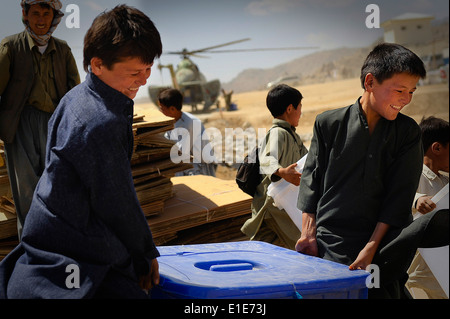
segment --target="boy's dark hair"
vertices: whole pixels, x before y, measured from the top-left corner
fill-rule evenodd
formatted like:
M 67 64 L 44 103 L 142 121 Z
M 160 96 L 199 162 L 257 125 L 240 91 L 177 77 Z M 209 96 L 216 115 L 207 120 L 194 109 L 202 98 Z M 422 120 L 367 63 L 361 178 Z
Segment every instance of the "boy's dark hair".
M 423 61 L 414 53 L 408 49 L 398 44 L 388 43 L 381 43 L 375 47 L 371 53 L 367 57 L 361 69 L 361 80 L 362 88 L 365 89 L 365 79 L 368 73 L 373 74 L 377 81 L 380 83 L 390 78 L 396 74 L 404 73 L 408 73 L 415 76 L 418 76 L 423 79 L 426 77 L 426 70 Z
M 182 94 L 179 90 L 171 88 L 170 88 L 160 91 L 160 92 L 158 96 L 158 99 L 160 103 L 167 107 L 174 106 L 177 110 L 181 111 L 183 103 L 183 96 Z
M 303 98 L 302 94 L 296 89 L 289 86 L 285 84 L 279 84 L 269 91 L 266 101 L 267 106 L 273 117 L 275 118 L 285 113 L 289 105 L 293 104 L 291 105 L 296 109 Z
M 143 64 L 152 64 L 155 58 L 160 56 L 162 52 L 162 45 L 159 32 L 151 20 L 143 13 L 137 9 L 124 5 L 119 5 L 112 9 L 97 16 L 87 33 L 84 40 L 84 68 L 87 73 L 92 58 L 96 57 L 101 59 L 107 68 L 111 69 L 114 64 L 121 61 L 126 58 L 139 58 Z
M 435 116 L 431 116 L 427 118 L 423 117 L 419 125 L 422 131 L 422 140 L 424 152 L 427 152 L 433 143 L 438 142 L 444 146 L 446 146 L 449 142 L 450 137 L 449 132 L 450 134 L 449 127 L 449 122 L 439 118 L 433 117 Z

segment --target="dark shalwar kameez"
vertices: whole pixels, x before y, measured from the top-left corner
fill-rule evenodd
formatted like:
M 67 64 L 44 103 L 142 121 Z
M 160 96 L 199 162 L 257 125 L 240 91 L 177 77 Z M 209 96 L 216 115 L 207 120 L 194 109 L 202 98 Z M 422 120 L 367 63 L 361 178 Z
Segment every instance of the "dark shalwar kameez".
M 359 101 L 348 107 L 325 112 L 317 117 L 314 127 L 314 134 L 302 176 L 297 207 L 304 212 L 315 214 L 316 218 L 318 248 L 320 257 L 349 265 L 353 262 L 369 240 L 378 222 L 389 224 L 390 228 L 372 262 L 380 267 L 382 284 L 394 282 L 405 273 L 424 234 L 429 221 L 434 216 L 431 215 L 420 224 L 412 224 L 411 206 L 418 184 L 423 163 L 423 154 L 420 128 L 414 120 L 402 114 L 392 121 L 381 118 L 371 134 Z M 391 243 L 399 241 L 403 247 L 397 251 Z M 393 265 L 387 258 L 395 257 L 397 262 Z M 388 247 L 387 254 L 380 254 L 384 247 Z

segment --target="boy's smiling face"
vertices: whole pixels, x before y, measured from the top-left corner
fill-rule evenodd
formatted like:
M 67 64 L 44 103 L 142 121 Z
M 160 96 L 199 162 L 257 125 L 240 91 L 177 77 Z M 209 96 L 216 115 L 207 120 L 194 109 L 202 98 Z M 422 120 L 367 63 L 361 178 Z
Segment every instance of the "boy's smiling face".
M 140 58 L 129 58 L 116 63 L 109 69 L 103 64 L 101 59 L 97 58 L 93 58 L 91 61 L 92 72 L 102 81 L 109 86 L 125 95 L 131 99 L 135 99 L 140 87 L 146 85 L 148 79 L 151 73 L 152 64 L 148 65 L 141 62 Z
M 372 74 L 368 74 L 366 78 L 366 91 L 370 94 L 369 101 L 369 108 L 372 110 L 364 110 L 367 112 L 373 111 L 382 117 L 388 120 L 395 120 L 402 109 L 410 103 L 420 77 L 405 73 L 399 73 L 385 80 L 380 84 Z

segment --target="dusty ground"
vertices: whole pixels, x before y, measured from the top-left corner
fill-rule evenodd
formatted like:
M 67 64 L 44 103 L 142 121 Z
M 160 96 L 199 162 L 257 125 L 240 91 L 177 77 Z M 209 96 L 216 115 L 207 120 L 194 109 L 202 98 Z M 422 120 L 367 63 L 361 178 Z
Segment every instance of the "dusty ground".
M 363 92 L 359 79 L 351 79 L 341 81 L 303 86 L 298 88 L 304 96 L 303 102 L 302 117 L 297 131 L 302 138 L 307 147 L 311 138 L 313 125 L 317 114 L 329 109 L 347 106 L 354 103 Z M 249 127 L 270 129 L 272 118 L 265 105 L 267 91 L 257 91 L 237 94 L 233 95 L 233 101 L 238 107 L 238 111 L 228 112 L 220 112 L 216 110 L 208 114 L 196 114 L 204 123 L 205 127 L 214 127 L 224 132 L 225 128 Z M 449 84 L 436 84 L 434 85 L 420 86 L 415 94 L 411 103 L 402 112 L 412 117 L 418 122 L 425 116 L 434 115 L 449 120 Z M 223 166 L 219 166 L 217 176 L 224 179 L 235 179 L 235 173 L 233 169 Z M 152 103 L 136 104 L 135 112 L 141 114 L 151 114 L 156 108 Z M 190 107 L 188 106 L 183 110 L 190 112 Z M 224 106 L 224 101 L 220 99 L 221 105 Z

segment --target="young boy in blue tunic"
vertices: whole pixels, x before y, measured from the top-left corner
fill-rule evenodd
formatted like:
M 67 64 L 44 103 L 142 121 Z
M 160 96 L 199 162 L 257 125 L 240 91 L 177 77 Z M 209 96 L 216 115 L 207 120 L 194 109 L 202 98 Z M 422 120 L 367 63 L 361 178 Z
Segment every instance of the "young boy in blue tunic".
M 121 5 L 98 16 L 85 36 L 84 51 L 84 67 L 88 73 L 85 82 L 72 90 L 64 97 L 50 121 L 45 171 L 37 187 L 24 229 L 21 243 L 0 265 L 0 298 L 146 298 L 148 290 L 159 281 L 157 258 L 159 254 L 153 241 L 152 235 L 137 198 L 132 177 L 130 163 L 133 147 L 132 123 L 133 119 L 133 99 L 141 86 L 145 85 L 150 74 L 154 58 L 160 56 L 162 48 L 159 32 L 149 18 L 137 9 Z
M 348 265 L 350 269 L 365 269 L 373 263 L 380 267 L 381 288 L 369 290 L 369 296 L 376 298 L 403 298 L 406 271 L 418 246 L 442 246 L 448 244 L 448 212 L 429 215 L 419 223 L 411 223 L 411 207 L 422 171 L 423 153 L 421 142 L 421 130 L 416 122 L 400 112 L 411 100 L 419 80 L 427 75 L 422 61 L 411 51 L 399 45 L 384 43 L 376 46 L 367 58 L 362 68 L 361 81 L 364 91 L 362 96 L 351 106 L 326 112 L 317 117 L 310 149 L 302 175 L 297 208 L 303 211 L 302 234 L 296 245 L 297 251 L 331 260 Z M 441 226 L 445 229 L 433 232 L 433 228 Z

